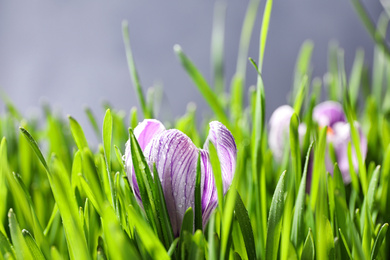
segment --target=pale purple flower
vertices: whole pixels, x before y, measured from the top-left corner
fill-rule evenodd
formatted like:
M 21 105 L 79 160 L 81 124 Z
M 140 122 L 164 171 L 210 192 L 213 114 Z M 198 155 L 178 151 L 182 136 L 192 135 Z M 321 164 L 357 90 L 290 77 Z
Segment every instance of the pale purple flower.
M 338 103 L 333 101 L 326 101 L 319 104 L 314 108 L 312 117 L 320 128 L 327 126 L 328 127 L 327 136 L 327 143 L 332 145 L 334 149 L 338 165 L 342 174 L 344 183 L 348 184 L 351 182 L 350 171 L 348 159 L 348 142 L 352 144 L 350 126 L 346 119 L 342 106 Z M 275 110 L 272 115 L 269 122 L 269 146 L 273 154 L 276 161 L 281 162 L 285 148 L 289 141 L 289 131 L 290 119 L 294 112 L 293 108 L 287 105 L 283 105 Z M 360 148 L 362 153 L 363 159 L 366 157 L 367 149 L 367 140 L 357 122 L 354 123 L 359 133 L 360 141 Z M 334 163 L 332 161 L 328 150 L 325 157 L 325 163 L 327 171 L 333 174 Z M 353 147 L 352 152 L 352 162 L 356 172 L 358 169 L 358 164 L 355 150 Z M 306 126 L 302 123 L 300 123 L 298 130 L 301 141 L 306 131 Z M 311 173 L 309 170 L 308 177 L 308 185 L 311 181 Z M 312 162 L 308 165 L 311 166 Z
M 210 141 L 215 146 L 220 161 L 221 167 L 223 186 L 223 192 L 225 195 L 231 184 L 235 171 L 237 150 L 234 138 L 228 129 L 222 123 L 215 121 L 211 122 L 209 134 L 203 149 L 197 148 L 190 139 L 190 138 L 180 131 L 175 129 L 166 130 L 163 124 L 157 120 L 145 120 L 134 129 L 134 134 L 138 141 L 151 170 L 155 162 L 161 182 L 174 234 L 178 236 L 184 214 L 189 207 L 194 208 L 194 195 L 196 172 L 199 151 L 201 158 L 201 201 L 202 207 L 203 225 L 206 224 L 212 212 L 216 207 L 218 203 L 217 192 L 209 156 L 208 147 Z M 131 158 L 131 151 L 129 141 L 126 145 L 125 159 L 126 169 L 129 181 L 138 203 L 142 206 L 142 202 Z
M 336 155 L 338 165 L 343 177 L 343 181 L 347 184 L 351 182 L 350 171 L 350 166 L 348 160 L 348 143 L 351 142 L 352 148 L 352 163 L 356 172 L 358 169 L 358 163 L 356 154 L 351 137 L 350 125 L 347 121 L 341 105 L 339 103 L 332 101 L 327 101 L 317 105 L 313 111 L 313 119 L 318 123 L 319 127 L 328 126 L 327 137 L 327 142 L 332 144 Z M 358 123 L 354 122 L 355 127 L 358 131 L 360 139 L 360 148 L 364 160 L 367 152 L 367 140 Z M 328 153 L 327 152 L 326 161 L 326 167 L 327 171 L 333 174 L 333 164 Z
M 332 128 L 334 124 L 340 122 L 346 122 L 346 120 L 342 105 L 334 101 L 325 101 L 315 106 L 313 110 L 313 118 L 317 123 L 320 127 L 328 126 Z
M 289 135 L 290 121 L 292 116 L 294 112 L 294 109 L 288 105 L 284 105 L 279 107 L 275 110 L 271 116 L 269 123 L 269 134 L 268 139 L 270 148 L 276 161 L 280 162 L 282 161 L 285 147 L 289 144 Z M 306 127 L 304 124 L 300 124 L 298 130 L 300 139 L 301 141 L 306 131 Z

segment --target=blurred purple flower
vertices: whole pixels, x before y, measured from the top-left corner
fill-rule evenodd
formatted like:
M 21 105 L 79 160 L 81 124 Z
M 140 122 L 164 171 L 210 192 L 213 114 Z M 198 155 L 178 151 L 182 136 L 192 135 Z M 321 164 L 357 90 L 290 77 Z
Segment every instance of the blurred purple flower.
M 186 135 L 180 131 L 175 129 L 166 130 L 163 124 L 157 120 L 145 120 L 134 129 L 134 134 L 138 141 L 151 170 L 155 162 L 161 182 L 174 234 L 178 235 L 180 231 L 181 225 L 185 211 L 190 207 L 194 208 L 194 195 L 196 172 L 199 151 L 201 158 L 201 199 L 202 205 L 203 227 L 206 224 L 212 212 L 216 207 L 218 203 L 217 192 L 209 156 L 208 147 L 210 140 L 215 147 L 220 161 L 221 167 L 224 195 L 230 187 L 235 171 L 237 150 L 234 138 L 228 129 L 221 122 L 214 121 L 210 123 L 210 129 L 208 137 L 204 145 L 204 149 L 198 149 Z M 131 152 L 129 142 L 126 143 L 125 159 L 126 169 L 129 181 L 138 202 L 142 207 L 141 198 L 131 158 Z
M 350 141 L 352 146 L 350 126 L 346 119 L 342 106 L 338 103 L 333 101 L 327 101 L 317 105 L 313 111 L 313 119 L 318 123 L 319 127 L 328 127 L 327 136 L 327 142 L 332 144 L 337 160 L 338 165 L 343 177 L 343 181 L 347 184 L 351 182 L 350 171 L 348 159 L 348 144 Z M 362 154 L 364 160 L 367 152 L 367 140 L 361 129 L 359 124 L 355 122 L 355 126 L 359 133 L 360 141 L 360 147 Z M 327 153 L 326 160 L 326 167 L 327 171 L 333 174 L 334 163 L 331 160 L 329 153 Z M 357 157 L 354 147 L 352 150 L 352 162 L 356 172 L 358 169 L 358 164 Z
M 350 126 L 346 119 L 342 106 L 338 103 L 333 101 L 327 101 L 317 105 L 313 111 L 313 120 L 317 123 L 320 128 L 328 126 L 327 137 L 328 144 L 331 143 L 334 149 L 338 165 L 342 174 L 344 183 L 348 184 L 351 180 L 349 171 L 348 152 L 348 142 L 352 143 L 351 138 Z M 271 116 L 269 123 L 269 146 L 273 154 L 276 161 L 281 162 L 286 144 L 288 144 L 290 119 L 294 112 L 293 108 L 287 105 L 283 105 L 276 109 Z M 366 158 L 367 148 L 367 140 L 357 122 L 355 124 L 360 136 L 360 146 L 363 158 Z M 327 171 L 333 174 L 334 163 L 332 161 L 328 150 L 325 159 L 325 163 Z M 358 164 L 355 149 L 352 149 L 352 158 L 353 166 L 356 171 L 358 170 Z M 300 138 L 301 140 L 306 131 L 306 126 L 302 123 L 301 123 L 298 130 Z M 311 171 L 309 171 L 308 178 L 308 183 L 311 183 Z M 312 166 L 310 162 L 309 168 Z
M 281 162 L 283 158 L 284 149 L 289 142 L 289 131 L 290 121 L 292 116 L 294 112 L 294 109 L 288 105 L 284 105 L 279 107 L 275 110 L 271 116 L 269 123 L 269 134 L 268 139 L 270 148 L 276 161 Z M 306 131 L 306 127 L 304 124 L 300 124 L 298 130 L 299 135 L 300 139 L 303 137 Z

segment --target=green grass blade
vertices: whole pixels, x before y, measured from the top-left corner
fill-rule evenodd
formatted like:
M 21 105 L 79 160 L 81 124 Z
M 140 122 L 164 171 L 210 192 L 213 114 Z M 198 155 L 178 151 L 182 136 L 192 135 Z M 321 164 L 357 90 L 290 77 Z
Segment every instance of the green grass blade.
M 152 111 L 149 111 L 142 88 L 138 74 L 136 68 L 132 52 L 130 44 L 130 38 L 129 33 L 128 22 L 127 21 L 123 21 L 122 23 L 122 27 L 123 39 L 125 47 L 127 60 L 130 74 L 133 85 L 137 94 L 138 99 L 141 105 L 141 108 L 144 115 L 144 118 L 153 118 Z
M 196 172 L 196 177 L 194 193 L 195 203 L 195 230 L 203 230 L 202 221 L 202 209 L 201 190 L 201 158 L 200 153 L 199 151 L 198 156 Z
M 362 72 L 364 64 L 364 50 L 362 49 L 357 49 L 352 69 L 349 80 L 349 93 L 352 107 L 355 108 L 357 104 L 357 102 L 359 91 L 359 87 L 361 82 Z
M 172 257 L 177 247 L 178 243 L 180 240 L 179 236 L 178 238 L 177 238 L 174 240 L 169 248 L 169 250 L 167 252 L 168 256 L 171 257 Z
M 266 43 L 269 25 L 271 14 L 273 2 L 273 0 L 267 0 L 264 11 L 263 16 L 261 31 L 260 40 L 259 59 L 259 70 L 261 73 L 264 58 L 264 54 Z
M 303 246 L 301 257 L 302 260 L 314 260 L 315 258 L 315 250 L 314 241 L 311 229 L 309 229 L 309 231 Z
M 102 205 L 102 210 L 103 214 L 102 219 L 103 230 L 106 244 L 108 249 L 108 253 L 111 259 L 141 259 L 139 255 L 133 245 L 129 241 L 119 224 L 112 208 L 107 202 L 106 204 Z M 155 243 L 157 244 L 159 243 L 157 238 L 152 237 L 149 239 L 156 239 Z M 133 214 L 132 218 L 141 218 L 138 216 L 134 216 Z M 140 234 L 143 230 L 139 229 Z
M 260 0 L 251 0 L 247 8 L 246 13 L 241 32 L 239 48 L 239 52 L 237 62 L 236 73 L 240 74 L 244 79 L 246 72 L 246 66 L 248 57 L 248 53 L 250 41 L 252 34 L 254 25 L 256 20 L 256 16 L 259 8 Z
M 255 183 L 256 200 L 261 204 L 256 208 L 258 217 L 256 219 L 258 223 L 260 236 L 260 246 L 262 253 L 266 243 L 267 221 L 267 197 L 265 185 L 265 171 L 262 170 L 262 159 L 263 161 L 261 148 L 262 148 L 265 125 L 265 95 L 264 86 L 260 72 L 255 62 L 251 58 L 250 60 L 257 71 L 258 75 L 257 81 L 256 100 L 254 104 L 253 122 L 251 142 L 252 142 L 251 148 L 252 166 L 252 178 Z
M 380 166 L 377 166 L 374 171 L 373 173 L 369 184 L 366 199 L 367 197 L 367 203 L 369 212 L 372 212 L 374 208 L 373 208 L 375 196 L 377 189 L 379 181 L 379 177 L 381 168 Z
M 45 259 L 45 258 L 42 253 L 35 241 L 31 234 L 26 230 L 22 230 L 22 233 L 25 239 L 27 245 L 30 250 L 31 254 L 32 254 L 34 259 L 38 260 L 42 260 Z
M 293 98 L 296 98 L 299 92 L 300 87 L 302 84 L 303 77 L 310 75 L 310 64 L 314 43 L 310 40 L 306 40 L 302 45 L 299 52 L 295 67 L 294 78 L 293 86 L 292 99 L 293 102 Z
M 339 233 L 341 237 L 344 247 L 346 250 L 349 257 L 349 259 L 353 259 L 349 248 L 348 246 L 348 242 L 347 244 L 346 239 L 341 229 L 339 227 Z
M 274 193 L 271 204 L 268 221 L 267 237 L 266 248 L 266 260 L 272 260 L 277 259 L 278 253 L 278 248 L 280 236 L 281 235 L 282 219 L 284 207 L 284 194 L 286 190 L 285 183 L 285 176 L 286 172 L 283 172 L 279 180 Z
M 133 221 L 138 234 L 143 244 L 153 259 L 170 259 L 164 247 L 161 243 L 158 238 L 153 232 L 151 228 L 145 222 L 140 215 L 138 215 L 132 206 L 129 206 L 129 216 Z
M 167 209 L 166 202 L 164 196 L 163 190 L 161 184 L 159 175 L 156 168 L 155 163 L 154 165 L 154 184 L 155 199 L 157 210 L 158 218 L 160 221 L 161 229 L 162 231 L 164 244 L 166 249 L 168 250 L 174 240 L 174 236 L 169 214 Z
M 298 128 L 299 126 L 299 121 L 298 117 L 296 113 L 294 113 L 291 118 L 290 120 L 290 124 L 289 128 L 290 128 L 289 134 L 290 138 L 289 137 L 290 142 L 291 156 L 294 174 L 295 191 L 294 194 L 298 194 L 299 186 L 301 182 L 301 154 L 299 140 Z
M 111 193 L 108 194 L 108 199 L 112 204 L 113 207 L 115 205 L 114 198 L 114 192 L 112 176 L 111 171 L 111 155 L 112 127 L 112 118 L 110 109 L 107 109 L 103 122 L 103 138 L 104 156 L 106 167 L 106 171 L 108 178 Z
M 95 134 L 97 138 L 101 138 L 99 137 L 102 136 L 100 129 L 99 129 L 97 121 L 92 111 L 89 107 L 86 107 L 85 109 L 85 113 L 86 113 L 89 120 L 91 124 Z
M 308 76 L 306 75 L 304 75 L 301 81 L 295 98 L 294 105 L 294 110 L 297 115 L 300 115 L 301 108 L 308 89 L 307 84 L 308 86 Z
M 86 240 L 79 215 L 77 203 L 71 186 L 67 171 L 62 163 L 55 157 L 53 157 L 51 163 L 51 168 L 50 168 L 52 175 L 50 182 L 54 197 L 57 203 L 61 216 L 66 236 L 70 255 L 75 258 L 80 259 L 90 259 L 90 257 Z
M 220 260 L 224 259 L 229 255 L 231 242 L 232 241 L 231 237 L 233 224 L 233 214 L 236 202 L 236 196 L 237 192 L 234 192 L 234 190 L 230 191 L 226 195 L 226 201 L 222 212 L 223 212 L 222 216 L 220 244 Z M 232 184 L 232 187 L 236 187 L 236 183 L 237 178 L 235 178 Z
M 37 143 L 27 130 L 21 127 L 20 130 L 27 140 L 28 140 L 31 147 L 34 151 L 40 161 L 46 170 L 49 175 L 50 175 L 50 172 L 47 164 L 46 161 L 43 156 L 42 153 L 39 148 Z
M 0 253 L 1 253 L 0 257 L 3 256 L 8 255 L 10 259 L 16 259 L 15 253 L 14 249 L 11 244 L 7 237 L 4 235 L 2 231 L 0 231 Z
M 371 260 L 376 259 L 383 242 L 386 236 L 389 224 L 388 223 L 384 223 L 386 224 L 383 224 L 379 231 L 374 243 L 371 253 Z
M 9 171 L 8 166 L 6 143 L 6 139 L 4 136 L 1 141 L 0 150 L 0 198 L 1 198 L 5 201 L 7 201 L 8 193 L 8 188 L 6 182 L 6 177 Z M 1 203 L 0 206 L 0 219 L 2 220 L 6 218 L 7 211 L 7 207 L 6 203 Z M 5 234 L 6 233 L 3 221 L 0 221 L 0 232 L 4 233 Z
M 154 184 L 150 169 L 147 163 L 142 151 L 134 134 L 132 129 L 129 129 L 130 139 L 130 143 L 132 160 L 134 167 L 136 177 L 139 188 L 143 206 L 145 210 L 147 217 L 151 224 L 153 229 L 159 236 L 161 239 L 161 231 L 159 223 L 157 216 L 156 207 L 153 194 L 153 188 Z
M 10 209 L 8 214 L 10 230 L 13 245 L 15 248 L 17 259 L 34 259 L 34 258 L 23 236 L 17 220 L 15 215 L 12 209 Z
M 326 143 L 326 139 L 327 127 L 323 127 L 319 135 L 319 140 L 316 147 L 315 152 L 313 166 L 312 176 L 311 191 L 310 189 L 311 195 L 311 208 L 315 209 L 316 207 L 317 198 L 319 191 L 319 185 L 321 178 L 321 176 L 325 176 L 325 159 Z
M 79 124 L 73 117 L 69 116 L 68 116 L 70 124 L 70 128 L 74 139 L 79 150 L 83 150 L 83 149 L 88 147 L 88 144 L 83 131 L 80 125 Z
M 218 119 L 225 125 L 230 129 L 230 123 L 221 103 L 219 98 L 211 88 L 204 77 L 194 65 L 190 59 L 186 56 L 179 45 L 175 45 L 174 50 L 180 61 L 182 65 L 193 81 L 200 92 L 215 114 Z
M 313 144 L 312 142 L 307 152 L 302 178 L 299 187 L 296 200 L 291 233 L 291 240 L 293 244 L 299 253 L 300 244 L 304 242 L 304 210 L 306 194 L 306 181 L 309 161 L 310 159 L 310 155 Z
M 192 234 L 193 232 L 193 218 L 194 216 L 192 208 L 191 207 L 187 209 L 184 215 L 181 227 L 180 233 L 181 243 L 183 242 L 182 238 L 184 238 L 183 234 L 185 233 L 183 232 L 189 232 L 187 233 Z
M 254 238 L 252 227 L 249 215 L 247 210 L 238 192 L 237 192 L 236 196 L 235 213 L 240 226 L 241 232 L 243 236 L 248 259 L 256 259 L 255 243 Z
M 217 151 L 214 146 L 210 141 L 208 147 L 210 156 L 210 160 L 212 167 L 215 183 L 217 189 L 218 199 L 218 205 L 220 208 L 222 213 L 223 207 L 223 187 L 222 176 L 221 165 L 219 160 Z
M 363 23 L 371 37 L 375 42 L 378 45 L 382 47 L 388 57 L 390 54 L 390 49 L 387 45 L 386 41 L 378 32 L 377 34 L 376 28 L 374 23 L 369 16 L 368 12 L 367 11 L 363 5 L 360 0 L 351 0 L 352 3 L 360 19 Z

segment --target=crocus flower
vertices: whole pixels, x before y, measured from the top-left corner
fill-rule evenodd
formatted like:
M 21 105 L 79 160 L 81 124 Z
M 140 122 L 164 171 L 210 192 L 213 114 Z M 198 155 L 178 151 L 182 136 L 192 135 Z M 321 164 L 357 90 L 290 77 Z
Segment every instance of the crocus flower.
M 351 180 L 349 171 L 350 167 L 348 160 L 348 143 L 351 142 L 351 135 L 350 126 L 346 119 L 342 106 L 338 103 L 333 101 L 327 101 L 317 105 L 313 111 L 313 120 L 317 123 L 320 128 L 327 126 L 328 127 L 327 136 L 327 143 L 332 145 L 334 149 L 338 165 L 342 174 L 344 183 L 349 184 Z M 288 142 L 289 126 L 291 117 L 294 112 L 293 108 L 287 105 L 283 105 L 275 110 L 272 115 L 269 122 L 269 146 L 273 154 L 276 161 L 281 162 L 285 147 Z M 365 158 L 367 151 L 367 141 L 358 123 L 355 121 L 355 125 L 358 130 L 360 138 L 360 147 L 363 157 Z M 325 163 L 327 171 L 333 174 L 334 161 L 333 163 L 328 150 L 325 159 Z M 358 170 L 358 164 L 355 149 L 352 149 L 352 161 L 354 169 Z M 298 129 L 300 139 L 304 136 L 306 129 L 305 125 L 301 123 Z M 308 183 L 311 183 L 311 174 L 309 171 L 308 178 Z
M 201 158 L 201 197 L 203 224 L 205 226 L 212 212 L 216 208 L 218 201 L 216 188 L 208 151 L 208 146 L 210 141 L 215 146 L 221 166 L 223 186 L 223 192 L 225 195 L 231 184 L 235 171 L 237 150 L 234 138 L 228 129 L 221 122 L 214 121 L 210 123 L 210 129 L 208 137 L 204 145 L 204 149 L 197 148 L 190 139 L 190 138 L 180 131 L 175 129 L 166 130 L 163 124 L 157 120 L 145 120 L 134 129 L 134 134 L 138 141 L 151 170 L 155 162 L 160 179 L 163 191 L 174 234 L 177 236 L 179 234 L 184 214 L 189 207 L 194 208 L 194 195 L 196 172 L 199 151 Z M 125 160 L 127 175 L 132 189 L 139 204 L 142 206 L 142 202 L 139 189 L 132 162 L 129 140 L 126 144 Z
M 279 107 L 275 110 L 271 116 L 269 123 L 269 134 L 268 138 L 270 148 L 276 161 L 281 162 L 283 158 L 284 149 L 289 142 L 289 131 L 290 121 L 295 109 L 288 105 L 284 105 Z M 300 124 L 298 130 L 299 136 L 301 140 L 306 131 L 306 127 L 304 124 Z
M 327 137 L 327 142 L 332 143 L 336 156 L 338 165 L 343 177 L 343 181 L 347 184 L 351 182 L 350 171 L 350 166 L 348 160 L 348 144 L 350 141 L 352 145 L 350 125 L 347 121 L 342 107 L 339 103 L 332 101 L 327 101 L 317 105 L 313 111 L 313 118 L 320 127 L 328 126 Z M 364 160 L 367 152 L 367 140 L 358 123 L 354 123 L 358 131 L 360 139 L 360 149 Z M 355 149 L 352 149 L 352 164 L 356 172 L 358 169 L 358 163 Z M 327 156 L 326 163 L 327 171 L 333 174 L 333 164 L 328 154 Z

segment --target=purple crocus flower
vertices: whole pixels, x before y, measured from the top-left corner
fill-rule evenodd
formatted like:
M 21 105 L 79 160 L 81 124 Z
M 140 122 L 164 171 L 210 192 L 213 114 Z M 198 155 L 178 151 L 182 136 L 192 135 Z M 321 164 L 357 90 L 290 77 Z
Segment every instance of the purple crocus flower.
M 166 130 L 163 124 L 157 120 L 152 120 L 148 119 L 139 124 L 134 130 L 134 134 L 138 141 L 151 170 L 155 162 L 161 182 L 174 234 L 177 236 L 179 234 L 184 214 L 189 207 L 194 208 L 194 195 L 196 172 L 199 151 L 201 158 L 201 198 L 203 222 L 204 227 L 212 212 L 216 207 L 218 203 L 217 192 L 209 156 L 208 147 L 210 141 L 215 146 L 220 161 L 221 167 L 223 186 L 223 192 L 225 195 L 229 188 L 233 179 L 236 165 L 236 158 L 237 150 L 234 138 L 228 129 L 221 122 L 214 121 L 210 123 L 210 129 L 208 137 L 204 145 L 204 149 L 200 149 L 195 146 L 189 137 L 180 131 L 175 129 Z M 127 174 L 130 185 L 139 204 L 142 206 L 142 202 L 132 162 L 130 145 L 128 141 L 126 144 L 125 161 Z
M 326 101 L 319 104 L 313 109 L 313 120 L 316 121 L 320 128 L 327 126 L 328 127 L 327 136 L 327 142 L 332 144 L 337 158 L 337 162 L 343 177 L 343 181 L 347 184 L 351 182 L 351 178 L 349 173 L 348 150 L 348 142 L 352 143 L 351 138 L 350 126 L 346 119 L 342 106 L 338 103 L 333 101 Z M 291 116 L 294 112 L 293 108 L 287 105 L 283 105 L 276 109 L 271 116 L 269 123 L 269 146 L 273 154 L 276 161 L 281 162 L 284 150 L 289 137 L 289 128 Z M 365 158 L 367 151 L 367 140 L 357 122 L 355 122 L 355 125 L 358 130 L 360 138 L 360 146 L 363 157 Z M 334 161 L 333 163 L 328 151 L 325 158 L 325 163 L 327 171 L 333 174 Z M 358 164 L 355 149 L 352 149 L 352 160 L 353 166 L 356 171 L 358 170 Z M 298 129 L 300 140 L 305 135 L 306 127 L 302 122 Z M 309 170 L 307 183 L 311 183 L 311 172 Z M 311 162 L 308 167 L 311 168 Z
M 313 111 L 313 118 L 320 127 L 328 126 L 327 137 L 327 142 L 332 144 L 337 158 L 337 162 L 343 178 L 344 183 L 349 184 L 351 181 L 348 158 L 348 142 L 352 143 L 350 125 L 347 121 L 342 107 L 339 103 L 332 101 L 327 101 L 317 105 Z M 358 131 L 360 139 L 360 147 L 362 154 L 364 160 L 367 152 L 367 140 L 361 129 L 359 124 L 356 121 L 354 124 Z M 326 167 L 327 171 L 333 174 L 333 163 L 331 160 L 329 155 L 327 153 L 326 160 Z M 355 149 L 352 149 L 352 162 L 356 172 L 358 169 L 358 163 Z

